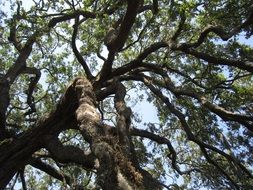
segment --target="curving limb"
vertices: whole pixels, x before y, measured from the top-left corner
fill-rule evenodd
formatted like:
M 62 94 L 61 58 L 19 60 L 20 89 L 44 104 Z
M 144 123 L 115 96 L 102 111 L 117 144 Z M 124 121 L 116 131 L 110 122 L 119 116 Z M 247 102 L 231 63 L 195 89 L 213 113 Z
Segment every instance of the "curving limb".
M 93 80 L 94 78 L 94 77 L 91 72 L 86 62 L 83 58 L 79 51 L 78 50 L 76 44 L 76 39 L 78 31 L 78 28 L 80 24 L 79 21 L 79 15 L 75 20 L 75 24 L 73 26 L 74 31 L 73 29 L 72 39 L 71 43 L 74 54 L 76 57 L 78 61 L 82 66 L 85 72 L 87 77 L 89 80 Z
M 28 104 L 30 108 L 30 112 L 29 110 L 25 115 L 28 115 L 32 113 L 36 112 L 35 104 L 34 100 L 33 93 L 39 80 L 41 76 L 41 74 L 40 70 L 34 67 L 27 67 L 21 72 L 25 74 L 35 75 L 35 77 L 30 77 L 30 81 L 29 86 L 27 92 L 27 104 Z
M 159 85 L 167 89 L 171 92 L 176 96 L 188 96 L 195 99 L 210 111 L 214 113 L 220 117 L 225 121 L 234 121 L 239 123 L 245 126 L 248 130 L 252 132 L 253 130 L 252 125 L 253 117 L 249 115 L 236 113 L 227 110 L 222 107 L 210 102 L 204 95 L 204 93 L 198 92 L 192 91 L 194 90 L 185 89 L 180 87 L 176 87 L 172 82 L 172 81 L 164 71 L 160 68 L 159 67 L 146 64 L 143 64 L 144 66 L 146 65 L 147 68 L 152 68 L 158 70 L 156 73 L 160 73 L 163 77 L 164 81 L 156 80 L 152 78 L 146 76 L 147 79 L 151 81 L 155 84 Z
M 168 47 L 168 44 L 165 42 L 158 42 L 151 44 L 151 45 L 143 50 L 138 56 L 138 57 L 126 64 L 121 67 L 120 67 L 116 69 L 109 75 L 109 79 L 114 76 L 120 76 L 125 74 L 130 71 L 131 71 L 136 68 L 140 67 L 142 62 L 151 54 L 159 50 L 159 49 Z
M 80 169 L 74 175 L 92 173 L 92 177 L 85 178 L 92 181 L 96 189 L 166 189 L 195 188 L 228 189 L 251 189 L 253 176 L 250 166 L 252 158 L 250 152 L 253 128 L 251 83 L 253 68 L 251 55 L 253 50 L 251 46 L 241 42 L 241 35 L 248 37 L 252 36 L 253 11 L 250 2 L 241 0 L 236 3 L 228 1 L 167 1 L 151 0 L 101 1 L 97 0 L 85 1 L 76 1 L 72 0 L 58 1 L 33 0 L 33 8 L 22 7 L 21 2 L 9 4 L 15 8 L 0 12 L 4 19 L 0 20 L 1 40 L 1 52 L 0 93 L 0 190 L 5 188 L 19 177 L 24 189 L 30 188 L 30 184 L 24 181 L 27 177 L 25 167 L 29 165 L 58 180 L 57 185 L 63 184 L 66 188 L 86 188 L 85 184 L 76 184 L 79 178 L 71 179 L 67 166 Z M 142 110 L 134 110 L 135 102 L 142 106 L 138 100 L 148 101 L 155 108 L 160 123 L 154 128 L 146 129 L 141 124 L 145 119 L 146 114 L 132 112 Z M 42 91 L 47 84 L 47 94 L 37 100 L 38 92 Z M 177 184 L 178 173 L 185 182 Z M 41 80 L 40 68 L 47 69 Z M 87 47 L 84 57 L 79 47 Z M 31 79 L 25 84 L 23 79 L 24 75 Z M 36 92 L 39 81 L 43 88 Z M 152 150 L 148 143 L 160 148 Z M 85 35 L 83 29 L 94 33 Z M 29 117 L 23 114 L 28 109 Z M 58 167 L 50 165 L 52 160 Z M 174 181 L 168 180 L 164 177 L 171 177 Z M 67 62 L 65 70 L 62 62 Z M 30 114 L 36 111 L 36 117 Z M 71 80 L 70 85 L 65 86 Z
M 104 63 L 101 70 L 99 81 L 99 83 L 105 80 L 106 76 L 110 75 L 112 71 L 112 67 L 116 52 L 118 52 L 124 45 L 129 35 L 131 29 L 133 25 L 138 12 L 138 9 L 140 2 L 141 1 L 137 0 L 135 1 L 127 1 L 127 9 L 123 19 L 119 28 L 118 34 L 113 39 L 113 41 L 108 44 L 107 47 L 109 52 L 107 60 Z
M 184 12 L 180 14 L 180 19 L 178 27 L 176 31 L 172 37 L 171 36 L 171 41 L 176 41 L 177 39 L 180 35 L 183 30 L 183 27 L 185 23 L 186 19 L 186 17 L 185 12 Z
M 235 121 L 245 126 L 248 130 L 252 131 L 253 130 L 252 125 L 253 117 L 249 115 L 244 114 L 240 114 L 229 111 L 219 106 L 212 103 L 204 96 L 204 92 L 197 92 L 193 90 L 185 89 L 181 87 L 176 87 L 168 75 L 166 70 L 161 66 L 147 63 L 140 63 L 139 66 L 142 66 L 139 68 L 131 71 L 133 74 L 145 71 L 149 71 L 160 75 L 163 77 L 163 81 L 161 80 L 157 80 L 153 78 L 149 77 L 145 77 L 155 84 L 162 87 L 167 89 L 172 92 L 175 96 L 181 96 L 183 95 L 191 97 L 195 99 L 205 107 L 212 112 L 216 114 L 221 117 L 224 121 Z M 190 77 L 174 69 L 171 69 L 166 66 L 166 69 L 169 69 L 169 71 L 175 72 L 179 74 L 188 79 Z M 202 88 L 207 89 L 202 85 L 200 85 L 191 79 L 190 80 L 191 82 Z M 143 66 L 143 70 L 141 70 L 141 68 Z
M 251 25 L 252 25 L 253 19 L 253 9 L 251 6 L 249 14 L 245 21 L 243 23 L 229 31 L 230 32 L 225 31 L 222 26 L 212 25 L 210 25 L 206 26 L 200 34 L 199 37 L 196 42 L 192 43 L 185 43 L 184 46 L 186 48 L 196 48 L 200 46 L 206 39 L 209 34 L 210 33 L 214 33 L 220 37 L 223 41 L 226 41 L 240 32 L 241 32 L 241 30 Z M 183 16 L 182 23 L 182 25 L 181 22 L 180 23 L 177 31 L 173 37 L 172 38 L 174 41 L 181 32 L 181 30 L 184 19 L 185 20 Z
M 131 121 L 132 111 L 130 107 L 127 107 L 124 99 L 126 95 L 126 90 L 125 86 L 121 83 L 116 81 L 115 84 L 115 90 L 114 105 L 118 115 L 117 116 L 117 129 L 119 137 L 119 142 L 124 148 L 126 153 L 130 155 L 130 147 L 129 130 L 131 123 Z
M 56 136 L 51 136 L 47 135 L 44 139 L 46 148 L 50 153 L 54 159 L 61 163 L 75 163 L 80 165 L 85 168 L 90 170 L 95 168 L 94 167 L 95 163 L 95 159 L 94 155 L 90 154 L 87 154 L 82 150 L 77 147 L 69 145 L 64 145 L 59 141 L 60 140 L 54 137 Z
M 152 85 L 152 81 L 144 78 L 142 79 L 141 79 L 144 83 L 151 91 L 152 92 L 164 102 L 169 110 L 176 116 L 177 116 L 179 120 L 181 123 L 181 125 L 186 134 L 188 138 L 188 140 L 195 142 L 200 148 L 203 152 L 206 157 L 207 161 L 210 161 L 211 164 L 214 164 L 214 160 L 213 162 L 211 158 L 209 158 L 208 154 L 205 154 L 204 150 L 208 149 L 218 153 L 219 154 L 225 157 L 229 162 L 233 162 L 237 165 L 251 178 L 253 178 L 252 174 L 241 164 L 238 160 L 222 151 L 217 148 L 207 144 L 197 139 L 191 130 L 185 119 L 185 116 L 178 110 L 172 105 L 167 97 L 163 95 L 161 91 L 157 89 Z M 216 168 L 222 172 L 220 173 L 226 174 L 226 175 L 231 182 L 236 186 L 236 184 L 228 174 L 219 167 Z M 215 163 L 215 167 L 217 165 L 219 164 Z
M 140 0 L 133 1 L 129 0 L 127 2 L 127 9 L 124 17 L 122 21 L 120 26 L 118 35 L 115 39 L 113 43 L 108 47 L 109 51 L 113 51 L 114 52 L 120 50 L 124 45 L 124 44 L 128 37 L 130 31 L 133 25 L 138 12 L 138 9 L 140 4 Z
M 71 186 L 72 182 L 71 178 L 68 176 L 64 174 L 59 171 L 54 167 L 44 162 L 40 159 L 35 157 L 32 157 L 30 162 L 29 163 L 31 166 L 44 172 L 51 176 L 55 177 L 54 178 L 66 183 Z
M 48 28 L 49 27 L 51 28 L 56 26 L 57 24 L 68 20 L 77 18 L 78 16 L 82 16 L 86 18 L 96 18 L 96 14 L 91 12 L 80 10 L 74 10 L 76 11 L 66 14 L 62 14 L 61 16 L 55 17 L 50 20 L 48 24 Z
M 173 169 L 177 171 L 180 175 L 189 174 L 194 171 L 201 172 L 199 169 L 195 169 L 195 168 L 189 170 L 183 171 L 182 172 L 180 168 L 177 164 L 177 155 L 176 151 L 169 140 L 169 139 L 160 136 L 150 132 L 142 129 L 132 128 L 131 127 L 130 134 L 133 136 L 144 137 L 149 139 L 159 144 L 163 144 L 167 145 L 168 148 L 170 152 L 168 156 L 171 160 Z
M 253 63 L 249 61 L 233 60 L 224 58 L 220 58 L 209 54 L 197 51 L 193 49 L 188 49 L 186 44 L 186 47 L 185 44 L 183 44 L 175 48 L 172 49 L 175 50 L 179 50 L 187 54 L 188 55 L 192 55 L 197 58 L 200 59 L 201 59 L 209 63 L 211 63 L 215 65 L 225 65 L 231 67 L 235 67 L 249 72 L 253 73 Z

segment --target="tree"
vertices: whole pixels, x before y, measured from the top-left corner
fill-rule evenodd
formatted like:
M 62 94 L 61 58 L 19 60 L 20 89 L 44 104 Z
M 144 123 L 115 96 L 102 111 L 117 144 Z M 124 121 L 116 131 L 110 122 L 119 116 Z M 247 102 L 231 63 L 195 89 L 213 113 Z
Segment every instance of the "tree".
M 1 11 L 0 90 L 0 189 L 7 187 L 13 188 L 17 181 L 25 188 L 47 189 L 51 187 L 79 189 L 197 189 L 204 187 L 211 189 L 250 189 L 253 185 L 252 165 L 253 161 L 252 151 L 253 147 L 253 87 L 252 78 L 253 68 L 252 45 L 253 23 L 253 2 L 249 0 L 187 0 L 152 0 L 126 0 L 122 1 L 104 0 L 71 1 L 67 0 L 39 1 L 34 0 L 30 7 L 24 7 L 21 1 L 11 2 Z M 156 110 L 159 121 L 145 122 L 135 110 L 133 105 L 145 100 L 152 104 Z

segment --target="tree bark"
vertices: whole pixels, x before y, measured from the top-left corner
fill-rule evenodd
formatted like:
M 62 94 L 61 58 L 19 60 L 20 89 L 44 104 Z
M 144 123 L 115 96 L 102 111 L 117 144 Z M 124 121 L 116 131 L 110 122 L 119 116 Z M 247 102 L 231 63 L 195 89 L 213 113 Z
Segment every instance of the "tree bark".
M 124 101 L 124 88 L 122 84 L 118 84 L 118 90 L 115 101 L 116 107 L 120 114 L 118 120 L 120 128 L 119 132 L 114 132 L 117 131 L 114 127 L 103 124 L 97 111 L 96 95 L 90 82 L 85 78 L 77 78 L 67 89 L 64 95 L 58 105 L 55 111 L 51 113 L 48 117 L 38 122 L 37 126 L 21 135 L 14 138 L 7 139 L 1 142 L 0 147 L 0 189 L 4 189 L 8 183 L 19 169 L 24 167 L 31 162 L 31 166 L 34 163 L 33 154 L 42 148 L 46 148 L 56 160 L 63 163 L 70 162 L 78 164 L 83 164 L 84 167 L 97 170 L 97 177 L 96 182 L 100 188 L 107 190 L 112 189 L 161 189 L 159 182 L 152 178 L 150 174 L 139 167 L 137 159 L 133 159 L 134 151 L 133 145 L 128 142 L 122 141 L 119 138 L 129 139 L 130 113 L 122 113 L 130 108 L 126 107 Z M 82 151 L 75 147 L 67 146 L 63 147 L 57 139 L 60 132 L 71 128 L 78 129 L 84 138 L 90 145 L 92 153 L 90 156 L 82 156 Z M 63 153 L 68 154 L 72 151 L 71 156 L 65 157 Z M 83 159 L 87 159 L 82 162 L 79 155 L 81 155 Z M 124 130 L 122 133 L 122 127 Z

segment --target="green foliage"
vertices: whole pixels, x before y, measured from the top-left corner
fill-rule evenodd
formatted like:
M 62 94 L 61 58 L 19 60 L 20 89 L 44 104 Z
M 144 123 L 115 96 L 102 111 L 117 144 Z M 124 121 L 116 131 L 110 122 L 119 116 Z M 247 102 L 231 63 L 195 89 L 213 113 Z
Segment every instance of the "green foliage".
M 224 64 L 224 60 L 241 61 L 252 66 L 253 58 L 253 50 L 252 43 L 253 27 L 252 23 L 246 27 L 242 27 L 226 41 L 221 39 L 215 32 L 210 32 L 199 46 L 191 47 L 187 50 L 180 48 L 182 44 L 192 44 L 197 42 L 205 28 L 211 25 L 220 27 L 228 33 L 241 25 L 252 12 L 253 0 L 159 0 L 159 11 L 156 15 L 150 10 L 144 11 L 138 14 L 132 27 L 123 49 L 116 53 L 112 67 L 114 71 L 128 64 L 143 64 L 139 67 L 128 71 L 119 76 L 127 88 L 129 96 L 125 98 L 132 107 L 134 113 L 132 127 L 141 128 L 170 141 L 175 150 L 177 166 L 181 171 L 188 171 L 179 176 L 179 172 L 173 168 L 172 152 L 166 146 L 142 137 L 133 137 L 135 152 L 141 167 L 150 172 L 154 178 L 170 185 L 171 189 L 197 189 L 201 188 L 214 189 L 236 189 L 234 182 L 242 189 L 250 189 L 253 183 L 252 179 L 233 162 L 217 151 L 206 148 L 203 152 L 203 144 L 211 145 L 235 159 L 240 160 L 252 174 L 253 156 L 252 158 L 253 139 L 252 132 L 236 119 L 231 116 L 223 118 L 201 101 L 204 96 L 206 101 L 230 113 L 251 116 L 249 123 L 252 128 L 253 106 L 253 79 L 252 72 L 233 65 Z M 98 81 L 104 62 L 102 56 L 106 59 L 108 51 L 103 41 L 110 27 L 115 25 L 120 26 L 117 22 L 122 20 L 126 10 L 126 1 L 100 0 L 76 0 L 73 5 L 66 0 L 36 1 L 26 8 L 11 1 L 9 9 L 0 11 L 0 78 L 5 75 L 15 62 L 19 54 L 18 50 L 8 38 L 12 35 L 10 28 L 15 28 L 18 44 L 23 45 L 37 31 L 44 32 L 42 36 L 37 36 L 30 56 L 26 61 L 26 67 L 36 67 L 42 75 L 33 93 L 33 98 L 36 103 L 36 113 L 27 114 L 30 108 L 27 102 L 28 91 L 31 78 L 30 74 L 22 73 L 11 87 L 10 92 L 11 101 L 7 111 L 7 128 L 18 134 L 22 134 L 35 126 L 40 119 L 47 116 L 57 106 L 68 85 L 75 77 L 87 75 L 73 52 L 72 38 L 74 25 L 74 19 L 66 20 L 49 29 L 48 22 L 53 18 L 66 14 L 70 14 L 78 10 L 96 13 L 96 17 L 88 19 L 81 15 L 77 35 L 75 41 L 79 52 Z M 48 164 L 54 166 L 64 174 L 75 180 L 75 184 L 80 184 L 89 189 L 94 188 L 94 171 L 88 171 L 81 167 L 70 165 L 62 165 L 49 158 Z M 25 170 L 27 185 L 28 189 L 40 189 L 65 188 L 66 184 L 28 166 Z M 116 114 L 111 93 L 98 104 L 104 115 L 104 123 L 116 127 Z M 64 145 L 74 145 L 84 150 L 90 151 L 89 143 L 85 142 L 77 131 L 68 130 L 58 136 Z M 140 112 L 148 112 L 148 110 L 134 110 L 140 101 L 145 101 L 152 104 L 157 114 L 154 124 L 148 123 Z M 146 58 L 139 62 L 139 55 L 156 42 L 165 42 L 169 44 L 167 48 L 160 48 L 148 54 Z M 215 60 L 224 59 L 217 64 L 188 53 L 192 50 L 214 56 Z M 147 77 L 158 91 L 167 98 L 167 103 L 159 97 L 139 78 L 143 76 Z M 189 136 L 182 120 L 184 120 L 195 139 Z M 183 119 L 176 115 L 174 110 L 169 108 L 168 104 L 183 115 Z M 101 84 L 101 89 L 105 88 L 112 78 L 109 72 L 110 79 Z M 175 41 L 171 40 L 182 23 L 180 31 Z M 50 152 L 44 151 L 42 157 L 50 156 Z M 153 1 L 144 0 L 144 5 L 150 5 Z M 171 83 L 167 84 L 166 77 L 161 72 L 165 72 Z M 222 171 L 207 159 L 215 161 Z M 153 69 L 142 66 L 149 63 Z M 155 66 L 159 66 L 162 70 L 157 71 Z

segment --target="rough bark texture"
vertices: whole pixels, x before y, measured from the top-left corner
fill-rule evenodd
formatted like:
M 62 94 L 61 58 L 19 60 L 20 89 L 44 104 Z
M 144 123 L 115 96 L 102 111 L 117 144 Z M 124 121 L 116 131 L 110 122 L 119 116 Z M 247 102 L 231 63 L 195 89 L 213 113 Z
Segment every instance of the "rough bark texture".
M 208 1 L 212 5 L 208 11 L 205 1 L 188 2 L 131 0 L 119 1 L 68 1 L 33 1 L 35 5 L 32 11 L 25 11 L 17 0 L 16 9 L 4 25 L 0 20 L 1 44 L 8 44 L 1 51 L 10 53 L 13 58 L 8 57 L 13 63 L 7 63 L 0 77 L 0 189 L 4 189 L 16 173 L 20 178 L 25 190 L 25 165 L 30 165 L 61 181 L 74 189 L 82 188 L 67 174 L 43 161 L 40 151 L 44 149 L 48 158 L 64 166 L 72 164 L 95 174 L 97 188 L 130 190 L 135 189 L 154 189 L 171 188 L 161 183 L 142 167 L 142 163 L 158 167 L 151 172 L 158 173 L 157 178 L 161 179 L 163 169 L 174 175 L 187 175 L 187 180 L 193 174 L 192 184 L 196 184 L 195 180 L 203 179 L 201 183 L 209 185 L 209 175 L 213 175 L 215 186 L 224 187 L 222 183 L 227 183 L 226 188 L 244 189 L 252 184 L 253 175 L 248 166 L 253 158 L 242 153 L 235 155 L 232 151 L 250 150 L 250 140 L 253 130 L 252 103 L 248 87 L 252 88 L 252 84 L 245 84 L 245 88 L 240 88 L 252 78 L 253 66 L 251 53 L 253 48 L 240 46 L 235 38 L 245 32 L 252 36 L 253 8 L 245 9 L 249 3 L 245 1 L 239 11 L 242 16 L 232 15 L 230 20 L 214 16 L 216 8 L 221 16 L 223 7 L 231 8 L 240 4 L 231 6 L 227 0 L 222 7 L 219 1 Z M 71 76 L 76 76 L 74 72 L 70 74 L 68 70 L 79 71 L 76 62 L 83 70 L 83 75 L 74 79 L 66 89 L 54 110 L 46 110 L 49 104 L 46 97 L 37 104 L 33 97 L 43 69 L 50 73 L 50 79 L 64 74 L 64 82 Z M 156 107 L 161 120 L 158 126 L 140 129 L 132 123 L 133 113 L 126 101 L 128 87 L 137 89 L 146 93 Z M 87 152 L 82 148 L 62 142 L 61 132 L 69 134 L 70 129 L 82 138 L 80 144 L 89 146 Z M 105 124 L 103 113 L 98 105 L 104 103 L 109 96 L 114 104 L 107 107 L 114 115 L 111 124 Z M 74 57 L 72 65 L 64 65 L 69 56 L 58 54 L 58 48 L 48 47 L 54 44 L 70 47 Z M 148 148 L 141 138 L 147 138 L 152 145 L 159 144 L 162 151 L 147 156 Z M 217 25 L 202 15 L 202 11 L 220 23 L 226 22 L 230 27 Z M 64 88 L 56 82 L 52 87 L 53 94 Z M 22 118 L 17 131 L 15 112 Z M 142 147 L 140 153 L 145 161 L 137 157 L 138 142 Z M 15 90 L 16 81 L 20 79 L 24 85 Z M 108 51 L 107 58 L 102 56 L 105 45 Z M 94 67 L 102 66 L 95 76 Z M 157 153 L 163 161 L 161 167 L 160 160 L 156 162 Z M 17 101 L 20 107 L 15 106 L 16 99 L 21 97 L 22 101 Z M 94 59 L 96 54 L 98 65 L 91 63 Z M 237 97 L 239 104 L 235 99 L 229 100 L 230 95 Z M 218 39 L 223 40 L 226 46 L 220 45 Z M 52 113 L 38 119 L 47 111 Z M 60 97 L 50 94 L 48 99 Z M 1 27 L 9 27 L 8 33 Z M 43 112 L 35 109 L 43 106 Z M 224 136 L 230 137 L 230 145 Z M 225 131 L 223 126 L 214 126 L 220 123 L 226 127 Z M 23 103 L 23 94 L 28 95 Z M 165 165 L 171 165 L 172 172 Z M 213 47 L 212 52 L 207 49 Z M 45 92 L 40 88 L 38 92 Z M 14 123 L 7 123 L 13 119 Z M 16 110 L 11 114 L 11 109 Z M 37 116 L 32 119 L 32 114 Z M 214 174 L 208 173 L 215 170 Z M 30 119 L 36 120 L 36 124 Z M 228 20 L 235 23 L 230 24 Z
M 62 163 L 74 162 L 82 165 L 86 168 L 97 170 L 97 184 L 103 189 L 155 189 L 159 189 L 159 185 L 150 175 L 136 167 L 136 163 L 131 162 L 133 156 L 130 152 L 131 147 L 128 139 L 130 116 L 130 112 L 121 112 L 125 109 L 131 109 L 126 107 L 124 101 L 125 91 L 122 85 L 118 84 L 118 93 L 115 99 L 116 106 L 119 113 L 118 126 L 116 136 L 114 128 L 102 123 L 97 108 L 96 100 L 93 88 L 90 82 L 84 78 L 77 78 L 68 88 L 65 94 L 54 112 L 39 122 L 35 128 L 20 136 L 14 138 L 7 139 L 1 143 L 0 148 L 1 153 L 0 158 L 0 189 L 4 188 L 18 170 L 28 164 L 34 164 L 35 162 L 32 156 L 35 152 L 42 148 L 47 148 L 54 158 Z M 60 132 L 70 128 L 78 129 L 86 141 L 90 143 L 92 153 L 89 155 L 85 155 L 84 152 L 75 147 L 61 145 L 61 142 L 56 139 Z

